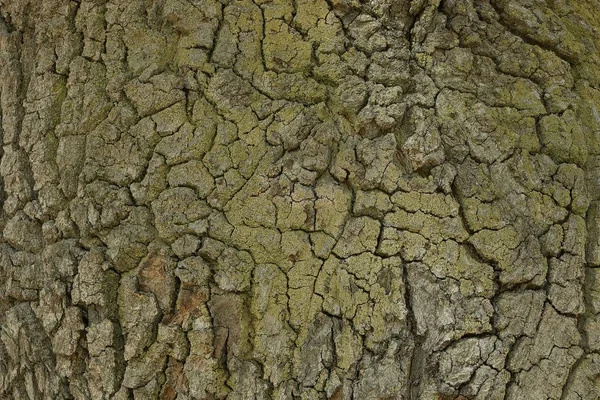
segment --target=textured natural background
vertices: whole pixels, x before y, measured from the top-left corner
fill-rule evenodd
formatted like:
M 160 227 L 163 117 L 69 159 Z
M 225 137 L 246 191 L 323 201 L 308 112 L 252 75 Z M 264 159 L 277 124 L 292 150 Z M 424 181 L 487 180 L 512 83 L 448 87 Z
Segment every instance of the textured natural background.
M 600 389 L 600 2 L 591 0 L 0 0 L 0 203 L 0 399 L 362 399 L 598 400 Z

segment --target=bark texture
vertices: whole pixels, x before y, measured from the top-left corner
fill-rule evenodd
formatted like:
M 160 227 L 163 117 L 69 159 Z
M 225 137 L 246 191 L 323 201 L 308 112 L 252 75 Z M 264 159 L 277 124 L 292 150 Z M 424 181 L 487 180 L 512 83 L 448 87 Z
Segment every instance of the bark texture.
M 0 201 L 0 399 L 362 399 L 593 400 L 600 398 L 600 3 L 591 0 L 0 0 Z

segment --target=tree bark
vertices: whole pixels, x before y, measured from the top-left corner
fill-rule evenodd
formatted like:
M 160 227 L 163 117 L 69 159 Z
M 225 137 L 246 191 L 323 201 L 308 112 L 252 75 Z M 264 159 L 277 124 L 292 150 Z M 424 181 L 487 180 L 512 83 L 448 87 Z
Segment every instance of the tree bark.
M 592 400 L 600 398 L 600 4 L 591 0 L 0 0 L 0 399 L 371 399 Z

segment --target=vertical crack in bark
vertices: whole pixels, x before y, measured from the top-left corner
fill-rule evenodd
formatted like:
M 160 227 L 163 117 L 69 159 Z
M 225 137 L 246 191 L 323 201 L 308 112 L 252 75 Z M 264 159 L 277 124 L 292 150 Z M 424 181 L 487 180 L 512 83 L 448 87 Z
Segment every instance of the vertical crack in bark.
M 412 334 L 413 346 L 412 353 L 410 359 L 408 377 L 406 391 L 406 398 L 410 400 L 415 400 L 420 399 L 421 387 L 421 380 L 424 375 L 424 371 L 427 354 L 423 346 L 426 338 L 418 332 L 418 326 L 412 303 L 412 290 L 408 274 L 409 265 L 403 264 L 403 273 L 405 292 L 405 301 L 407 309 L 407 321 L 409 330 Z

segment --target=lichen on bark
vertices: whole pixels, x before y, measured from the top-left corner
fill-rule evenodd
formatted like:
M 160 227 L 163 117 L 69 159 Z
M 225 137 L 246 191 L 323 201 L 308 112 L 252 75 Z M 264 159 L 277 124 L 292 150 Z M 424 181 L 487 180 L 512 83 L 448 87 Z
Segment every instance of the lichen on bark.
M 590 0 L 0 0 L 0 399 L 363 399 L 592 400 L 600 396 L 600 5 Z

